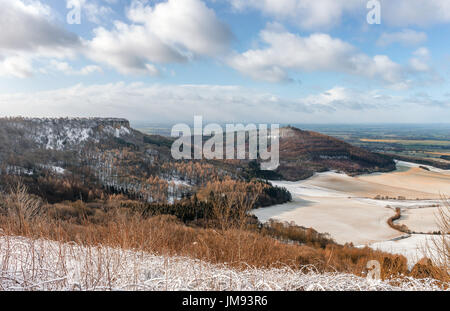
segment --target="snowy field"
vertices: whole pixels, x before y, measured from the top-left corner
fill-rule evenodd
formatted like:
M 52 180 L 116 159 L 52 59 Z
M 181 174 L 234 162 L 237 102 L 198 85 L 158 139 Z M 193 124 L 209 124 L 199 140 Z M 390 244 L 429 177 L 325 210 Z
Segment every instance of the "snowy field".
M 289 203 L 256 210 L 252 212 L 263 222 L 267 221 L 272 218 L 281 221 L 293 222 L 300 226 L 311 227 L 322 233 L 329 233 L 333 239 L 342 244 L 351 242 L 355 245 L 368 245 L 378 249 L 393 253 L 402 254 L 408 258 L 408 264 L 412 265 L 423 257 L 423 251 L 431 237 L 430 235 L 413 235 L 406 239 L 401 239 L 405 234 L 388 226 L 387 220 L 395 214 L 395 208 L 401 208 L 402 216 L 396 223 L 407 225 L 411 231 L 421 233 L 431 233 L 439 230 L 436 221 L 437 205 L 442 204 L 440 194 L 450 194 L 450 172 L 430 167 L 426 170 L 415 164 L 404 162 L 397 162 L 397 170 L 389 173 L 378 173 L 353 177 L 337 172 L 318 173 L 309 179 L 297 182 L 273 182 L 274 185 L 287 188 L 292 194 L 294 200 Z M 373 199 L 378 196 L 386 199 Z
M 241 271 L 230 268 L 224 265 L 214 265 L 187 258 L 157 256 L 142 252 L 129 251 L 104 247 L 85 247 L 75 244 L 63 244 L 42 240 L 33 241 L 27 238 L 2 236 L 0 240 L 0 290 L 14 291 L 21 290 L 70 290 L 107 291 L 144 290 L 149 291 L 214 290 L 227 291 L 231 290 L 246 291 L 278 290 L 282 291 L 313 290 L 359 291 L 426 290 L 440 290 L 439 283 L 433 280 L 417 280 L 408 278 L 399 283 L 394 280 L 390 282 L 376 281 L 347 274 L 335 273 L 319 274 L 311 267 L 306 267 L 301 271 L 294 271 L 290 269 L 257 269 L 248 267 Z
M 417 261 L 425 257 L 429 257 L 429 252 L 433 253 L 430 255 L 436 256 L 435 249 L 433 242 L 433 239 L 439 239 L 439 236 L 414 234 L 409 237 L 404 239 L 400 239 L 395 241 L 387 241 L 375 243 L 370 245 L 373 249 L 395 254 L 400 254 L 406 257 L 408 261 L 408 268 L 411 269 Z

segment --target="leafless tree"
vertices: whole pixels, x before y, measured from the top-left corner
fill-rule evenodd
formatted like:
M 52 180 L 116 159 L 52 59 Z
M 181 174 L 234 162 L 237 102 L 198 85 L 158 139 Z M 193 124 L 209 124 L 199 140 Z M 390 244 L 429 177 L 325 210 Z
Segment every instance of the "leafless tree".
M 8 193 L 5 198 L 5 204 L 3 208 L 5 209 L 8 216 L 14 218 L 18 222 L 21 229 L 24 227 L 24 223 L 42 214 L 42 210 L 43 204 L 42 200 L 34 196 L 29 194 L 28 189 L 23 183 L 19 181 L 16 185 L 12 187 Z
M 442 197 L 443 204 L 439 208 L 436 216 L 439 227 L 439 235 L 436 235 L 427 246 L 427 255 L 431 258 L 435 265 L 441 268 L 443 272 L 447 272 L 447 278 L 450 274 L 450 203 L 447 197 Z

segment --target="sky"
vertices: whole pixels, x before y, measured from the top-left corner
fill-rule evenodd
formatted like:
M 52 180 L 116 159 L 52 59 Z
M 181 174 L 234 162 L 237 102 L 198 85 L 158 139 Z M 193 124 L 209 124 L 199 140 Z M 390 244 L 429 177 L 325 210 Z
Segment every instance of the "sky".
M 134 121 L 153 123 L 192 122 L 195 114 L 210 122 L 322 123 L 450 123 L 450 88 L 448 83 L 450 70 L 450 0 L 165 0 L 0 0 L 0 116 L 55 117 L 122 117 Z

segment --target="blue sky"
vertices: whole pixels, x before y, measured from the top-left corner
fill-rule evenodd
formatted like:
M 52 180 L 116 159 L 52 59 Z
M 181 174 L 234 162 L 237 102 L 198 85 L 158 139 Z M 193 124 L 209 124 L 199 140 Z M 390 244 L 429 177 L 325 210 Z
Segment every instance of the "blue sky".
M 191 121 L 194 115 L 202 115 L 205 120 L 227 122 L 335 123 L 443 123 L 450 121 L 450 89 L 448 85 L 450 62 L 450 2 L 445 0 L 380 0 L 381 24 L 368 24 L 368 0 L 170 0 L 163 1 L 79 0 L 0 0 L 0 114 L 31 116 L 102 116 L 125 117 L 134 121 L 165 122 Z M 80 24 L 68 24 L 67 15 L 71 13 L 80 13 Z

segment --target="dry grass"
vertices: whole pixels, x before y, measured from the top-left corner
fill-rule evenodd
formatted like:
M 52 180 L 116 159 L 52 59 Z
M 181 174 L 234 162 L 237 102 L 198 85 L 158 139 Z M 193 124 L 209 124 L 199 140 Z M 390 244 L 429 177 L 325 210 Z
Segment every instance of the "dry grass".
M 427 247 L 427 253 L 434 265 L 440 267 L 442 271 L 446 274 L 446 278 L 450 280 L 450 203 L 446 197 L 442 197 L 443 204 L 439 208 L 437 218 L 437 222 L 440 229 L 440 234 L 434 237 L 431 242 Z
M 263 291 L 272 290 L 295 291 L 311 290 L 356 291 L 379 290 L 383 291 L 412 290 L 440 290 L 442 285 L 435 280 L 425 279 L 404 278 L 400 280 L 375 281 L 349 274 L 332 272 L 324 274 L 309 266 L 294 270 L 287 267 L 260 269 L 248 266 L 242 269 L 237 270 L 225 265 L 216 265 L 185 257 L 158 256 L 153 254 L 107 247 L 82 246 L 74 243 L 59 243 L 41 239 L 35 240 L 27 238 L 0 236 L 0 290 L 26 290 L 30 291 L 43 290 L 154 290 L 158 291 L 191 290 L 244 290 Z
M 28 193 L 28 189 L 23 183 L 19 182 L 15 186 L 11 188 L 9 193 L 4 199 L 3 207 L 6 214 L 11 220 L 15 222 L 18 227 L 23 229 L 26 223 L 32 219 L 36 218 L 42 214 L 42 209 L 43 203 L 41 199 L 37 197 L 33 196 Z
M 171 216 L 157 216 L 146 219 L 126 209 L 121 208 L 120 198 L 113 198 L 94 208 L 89 208 L 82 202 L 42 206 L 41 217 L 21 217 L 19 222 L 9 212 L 11 206 L 15 206 L 21 202 L 31 202 L 30 207 L 34 204 L 31 196 L 25 199 L 12 192 L 0 201 L 0 235 L 9 236 L 21 236 L 67 243 L 74 242 L 78 245 L 88 247 L 111 247 L 115 249 L 128 250 L 168 257 L 179 256 L 197 259 L 214 264 L 224 264 L 233 269 L 244 270 L 249 266 L 260 269 L 287 268 L 297 271 L 307 266 L 314 266 L 319 273 L 332 272 L 351 273 L 358 276 L 365 276 L 367 272 L 366 265 L 369 260 L 378 260 L 381 264 L 383 279 L 411 276 L 416 276 L 407 270 L 406 259 L 402 256 L 389 254 L 367 248 L 362 249 L 356 248 L 351 245 L 341 246 L 327 240 L 322 236 L 307 230 L 305 239 L 301 234 L 304 230 L 274 223 L 271 228 L 257 229 L 242 225 L 239 221 L 233 226 L 218 226 L 213 228 L 190 227 Z M 448 282 L 438 272 L 427 276 L 421 271 L 420 277 L 433 277 Z M 281 242 L 280 238 L 297 241 L 293 243 Z
M 369 248 L 359 249 L 349 245 L 345 246 L 329 244 L 324 248 L 313 246 L 283 243 L 268 235 L 250 231 L 235 229 L 219 230 L 188 227 L 172 216 L 159 216 L 146 219 L 121 215 L 103 224 L 78 224 L 65 221 L 31 221 L 21 228 L 4 216 L 0 218 L 0 225 L 3 229 L 3 234 L 14 236 L 18 235 L 64 242 L 75 242 L 80 245 L 91 246 L 108 246 L 127 250 L 143 251 L 157 255 L 170 256 L 183 256 L 202 260 L 215 264 L 226 264 L 231 267 L 241 269 L 250 266 L 258 268 L 274 268 L 287 267 L 297 270 L 305 266 L 312 265 L 320 272 L 339 272 L 352 273 L 359 276 L 365 276 L 367 262 L 376 259 L 382 264 L 382 279 L 409 275 L 414 276 L 408 272 L 406 258 L 373 250 Z

